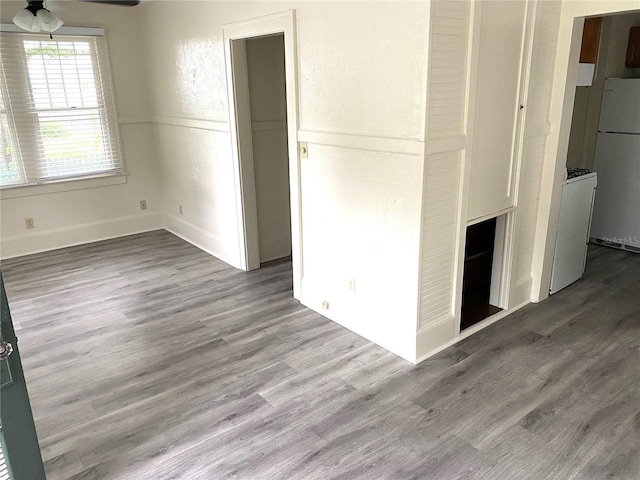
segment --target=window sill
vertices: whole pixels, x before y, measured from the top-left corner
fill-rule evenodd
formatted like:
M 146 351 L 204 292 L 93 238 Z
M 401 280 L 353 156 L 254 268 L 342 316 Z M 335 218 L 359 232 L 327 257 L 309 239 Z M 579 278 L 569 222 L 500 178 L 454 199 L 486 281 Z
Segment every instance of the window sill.
M 123 184 L 127 183 L 127 179 L 128 173 L 118 173 L 94 177 L 85 177 L 53 181 L 42 184 L 31 185 L 11 186 L 3 187 L 0 191 L 0 199 L 8 199 L 57 193 L 78 190 L 95 188 Z

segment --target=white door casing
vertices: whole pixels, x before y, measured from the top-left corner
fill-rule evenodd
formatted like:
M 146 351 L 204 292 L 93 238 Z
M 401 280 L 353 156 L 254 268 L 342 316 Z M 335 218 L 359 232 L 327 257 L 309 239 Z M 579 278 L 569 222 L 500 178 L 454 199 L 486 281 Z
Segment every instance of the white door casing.
M 640 10 L 640 0 L 610 0 L 597 2 L 565 2 L 559 15 L 559 26 L 555 63 L 552 67 L 554 79 L 550 99 L 549 123 L 551 130 L 548 138 L 540 188 L 536 233 L 533 250 L 532 273 L 532 301 L 538 302 L 548 297 L 551 278 L 560 210 L 562 183 L 566 162 L 578 71 L 579 57 L 585 16 L 599 16 Z
M 294 298 L 300 299 L 303 273 L 302 262 L 302 229 L 300 163 L 297 136 L 298 122 L 297 65 L 295 10 L 290 10 L 281 13 L 234 23 L 223 26 L 223 35 L 229 104 L 231 145 L 236 183 L 236 207 L 238 222 L 239 254 L 241 268 L 248 271 L 258 268 L 260 263 L 258 239 L 257 214 L 252 152 L 250 115 L 246 93 L 243 89 L 247 89 L 246 52 L 243 40 L 256 37 L 278 34 L 284 34 L 287 125 L 291 219 L 291 231 Z

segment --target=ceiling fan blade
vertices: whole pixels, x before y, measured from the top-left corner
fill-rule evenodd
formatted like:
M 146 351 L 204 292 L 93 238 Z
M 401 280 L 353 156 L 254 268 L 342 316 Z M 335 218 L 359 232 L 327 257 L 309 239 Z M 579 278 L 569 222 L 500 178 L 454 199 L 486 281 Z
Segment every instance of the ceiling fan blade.
M 142 2 L 139 0 L 77 0 L 86 3 L 99 3 L 111 5 L 128 6 L 137 6 Z

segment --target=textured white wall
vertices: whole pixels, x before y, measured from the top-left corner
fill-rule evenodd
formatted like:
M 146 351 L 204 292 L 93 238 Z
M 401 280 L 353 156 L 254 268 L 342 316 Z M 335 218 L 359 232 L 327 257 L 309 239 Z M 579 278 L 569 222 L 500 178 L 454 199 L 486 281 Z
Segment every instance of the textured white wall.
M 301 2 L 297 4 L 300 80 L 300 128 L 306 130 L 415 139 L 422 137 L 424 118 L 424 55 L 426 46 L 427 2 L 321 2 Z
M 162 193 L 167 227 L 234 265 L 239 265 L 239 246 L 230 142 L 222 33 L 222 25 L 296 8 L 297 25 L 299 116 L 299 138 L 309 142 L 309 158 L 302 161 L 303 264 L 302 302 L 318 310 L 323 300 L 329 301 L 327 316 L 410 360 L 415 359 L 422 163 L 423 155 L 426 34 L 429 13 L 425 2 L 198 2 L 152 2 L 142 6 L 143 32 L 162 170 Z M 347 292 L 347 277 L 356 278 L 356 294 Z M 178 215 L 178 205 L 183 204 L 183 216 Z M 194 20 L 193 9 L 200 13 Z
M 130 174 L 124 184 L 96 187 L 101 181 L 71 182 L 84 189 L 43 194 L 43 189 L 34 188 L 3 190 L 0 194 L 0 253 L 3 258 L 121 235 L 160 227 L 160 197 L 158 193 L 158 169 L 155 163 L 155 140 L 149 118 L 149 99 L 147 93 L 147 81 L 139 25 L 139 12 L 135 9 L 117 8 L 95 4 L 69 3 L 57 3 L 57 14 L 64 19 L 67 26 L 97 26 L 104 27 L 109 46 L 125 162 Z M 1 22 L 10 22 L 15 12 L 24 7 L 25 2 L 2 1 Z M 26 231 L 24 217 L 34 217 L 36 229 Z M 143 199 L 147 200 L 148 210 L 141 213 L 138 202 Z M 62 185 L 52 188 L 58 190 L 66 188 Z

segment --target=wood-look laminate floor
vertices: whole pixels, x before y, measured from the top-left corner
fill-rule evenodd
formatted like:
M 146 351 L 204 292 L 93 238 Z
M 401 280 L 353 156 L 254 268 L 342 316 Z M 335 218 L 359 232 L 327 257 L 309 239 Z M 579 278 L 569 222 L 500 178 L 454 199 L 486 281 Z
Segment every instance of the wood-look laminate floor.
M 237 271 L 165 231 L 159 231 L 5 261 L 2 266 L 18 336 L 48 479 L 450 479 L 640 479 L 640 256 L 593 246 L 584 278 L 543 303 L 529 306 L 415 367 L 295 302 L 292 298 L 290 262 L 280 260 L 250 274 Z

